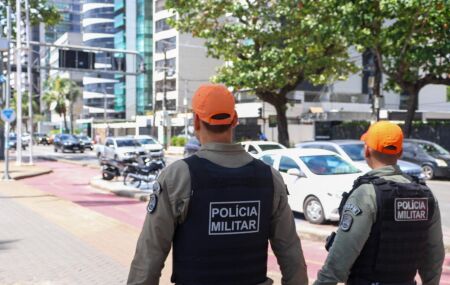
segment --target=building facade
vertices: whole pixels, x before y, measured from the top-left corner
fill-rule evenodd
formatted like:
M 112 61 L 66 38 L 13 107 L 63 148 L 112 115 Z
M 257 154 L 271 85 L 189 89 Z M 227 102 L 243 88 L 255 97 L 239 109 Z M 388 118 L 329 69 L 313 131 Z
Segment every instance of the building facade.
M 83 93 L 84 106 L 83 115 L 86 118 L 94 118 L 94 120 L 117 119 L 122 119 L 125 115 L 120 100 L 115 101 L 114 86 L 116 80 L 113 75 L 102 73 L 86 73 L 83 79 L 83 84 L 84 88 Z M 114 24 L 114 0 L 84 0 L 81 12 L 81 25 L 83 45 L 87 46 L 105 48 L 114 48 L 114 35 L 115 31 Z M 102 52 L 96 54 L 95 65 L 95 69 L 111 69 L 114 59 L 114 54 Z
M 156 125 L 160 126 L 169 124 L 173 127 L 178 127 L 179 130 L 184 129 L 190 114 L 189 108 L 193 94 L 200 84 L 208 82 L 215 73 L 217 67 L 221 65 L 222 61 L 207 57 L 206 49 L 203 40 L 195 38 L 188 34 L 183 34 L 178 32 L 169 25 L 168 20 L 177 16 L 173 13 L 165 8 L 165 0 L 154 0 L 153 35 L 153 101 L 154 103 L 153 107 L 156 112 Z M 161 142 L 164 136 L 161 132 L 162 128 L 158 128 L 158 136 Z M 164 116 L 163 107 L 163 102 L 165 102 L 166 113 Z

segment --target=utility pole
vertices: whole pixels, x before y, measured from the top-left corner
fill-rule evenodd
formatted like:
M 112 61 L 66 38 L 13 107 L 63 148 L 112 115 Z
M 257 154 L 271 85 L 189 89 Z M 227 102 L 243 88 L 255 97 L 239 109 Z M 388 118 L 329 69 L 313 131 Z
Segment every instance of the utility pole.
M 9 102 L 11 94 L 11 88 L 10 84 L 11 76 L 11 66 L 10 62 L 11 58 L 10 46 L 11 42 L 11 7 L 6 5 L 7 15 L 7 39 L 8 43 L 7 56 L 7 63 L 6 86 L 5 107 L 9 109 Z M 10 124 L 9 122 L 5 122 L 5 127 L 4 131 L 5 141 L 4 153 L 5 165 L 4 174 L 2 180 L 10 180 L 9 171 L 9 153 L 8 148 L 9 144 L 8 144 Z
M 167 63 L 167 49 L 165 45 L 163 50 L 164 56 L 164 67 L 163 88 L 163 100 L 162 104 L 163 116 L 163 135 L 164 141 L 163 143 L 166 149 L 168 148 L 167 127 L 167 108 L 166 104 L 167 98 L 167 90 L 166 86 L 168 66 Z
M 185 121 L 185 136 L 187 140 L 188 134 L 188 116 L 187 118 L 188 110 L 188 105 L 187 101 L 188 91 L 188 80 L 185 79 L 185 87 L 183 103 L 184 103 Z
M 104 103 L 104 117 L 105 133 L 105 141 L 108 136 L 107 118 L 107 95 L 105 85 L 105 83 L 103 83 L 103 87 Z
M 21 25 L 21 0 L 16 0 L 16 88 L 17 96 L 16 103 L 17 107 L 16 130 L 17 141 L 16 146 L 16 164 L 21 166 L 22 162 L 22 89 L 21 82 L 22 72 L 21 55 L 22 47 L 21 36 L 22 32 Z
M 32 82 L 33 84 L 32 75 L 32 53 L 30 44 L 31 38 L 31 32 L 29 12 L 30 7 L 29 4 L 29 0 L 25 0 L 26 20 L 26 38 L 27 58 L 28 88 L 29 104 L 28 108 L 29 118 L 29 128 L 30 126 L 29 133 L 30 137 L 29 146 L 29 164 L 33 166 L 33 107 L 32 109 L 33 103 L 33 87 Z

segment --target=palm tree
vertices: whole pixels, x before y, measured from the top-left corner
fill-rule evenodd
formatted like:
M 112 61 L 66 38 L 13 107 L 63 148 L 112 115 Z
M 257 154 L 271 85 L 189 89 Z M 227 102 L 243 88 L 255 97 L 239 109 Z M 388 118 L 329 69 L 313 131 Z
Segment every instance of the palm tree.
M 64 124 L 65 129 L 68 130 L 67 118 L 67 114 L 69 110 L 70 120 L 71 124 L 70 133 L 73 133 L 73 104 L 82 93 L 81 89 L 76 82 L 70 79 L 58 77 L 48 79 L 45 85 L 45 93 L 43 99 L 49 109 L 54 110 L 57 114 L 63 118 Z

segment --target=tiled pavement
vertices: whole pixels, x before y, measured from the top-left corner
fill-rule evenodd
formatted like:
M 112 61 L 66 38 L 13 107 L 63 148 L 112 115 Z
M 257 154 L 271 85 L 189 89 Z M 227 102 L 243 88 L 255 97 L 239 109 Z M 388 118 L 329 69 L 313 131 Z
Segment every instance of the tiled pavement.
M 14 200 L 19 199 L 38 199 L 43 197 L 26 196 L 22 197 L 3 195 L 0 190 L 0 209 L 1 214 L 0 223 L 0 284 L 114 284 L 122 284 L 126 283 L 127 268 L 98 250 L 76 238 L 71 234 Z M 5 187 L 5 183 L 0 186 Z

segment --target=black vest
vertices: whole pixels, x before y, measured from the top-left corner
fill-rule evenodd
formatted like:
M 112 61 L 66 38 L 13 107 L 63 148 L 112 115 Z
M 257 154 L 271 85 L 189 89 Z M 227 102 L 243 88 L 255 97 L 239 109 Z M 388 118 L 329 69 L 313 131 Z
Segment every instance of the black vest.
M 189 285 L 209 285 L 213 284 L 242 285 L 252 285 L 266 281 L 268 242 L 273 201 L 273 181 L 270 167 L 258 160 L 254 160 L 245 166 L 237 168 L 226 168 L 194 155 L 184 160 L 189 166 L 192 190 L 186 220 L 177 226 L 173 242 L 173 272 L 171 281 L 178 284 Z
M 377 202 L 377 218 L 372 227 L 369 237 L 351 270 L 349 279 L 355 277 L 374 282 L 395 283 L 408 282 L 414 280 L 420 260 L 425 250 L 429 229 L 434 212 L 435 200 L 430 190 L 424 183 L 409 177 L 412 183 L 398 183 L 373 176 L 364 175 L 357 180 L 352 190 L 343 200 L 340 207 L 340 213 L 347 197 L 363 183 L 370 183 L 374 185 Z

